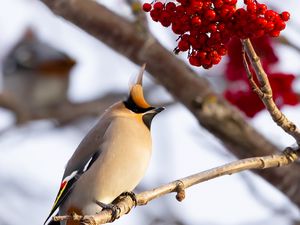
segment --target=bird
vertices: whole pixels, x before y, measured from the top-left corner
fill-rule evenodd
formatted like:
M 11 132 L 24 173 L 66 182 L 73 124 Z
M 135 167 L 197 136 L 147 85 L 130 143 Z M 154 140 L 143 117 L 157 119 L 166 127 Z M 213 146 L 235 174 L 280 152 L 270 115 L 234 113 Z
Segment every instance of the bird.
M 22 37 L 8 53 L 3 60 L 3 89 L 21 103 L 23 108 L 32 113 L 38 113 L 39 111 L 43 111 L 49 107 L 54 107 L 67 100 L 67 95 L 69 84 L 69 79 L 72 69 L 76 63 L 72 58 L 41 40 L 38 37 L 35 31 L 31 27 L 27 28 Z
M 97 123 L 88 133 L 81 142 L 67 163 L 58 194 L 49 215 L 44 223 L 44 225 L 59 207 L 58 215 L 69 215 L 73 213 L 81 215 L 93 215 L 98 213 L 103 209 L 111 207 L 112 202 L 124 193 L 131 193 L 141 180 L 145 173 L 151 158 L 152 147 L 151 128 L 152 119 L 159 113 L 164 110 L 164 107 L 155 107 L 150 105 L 144 98 L 142 81 L 145 65 L 143 65 L 133 84 L 129 87 L 129 96 L 124 101 L 120 101 L 107 108 L 105 112 L 101 115 Z M 69 225 L 80 224 L 69 220 L 66 222 L 61 221 L 61 225 Z M 53 220 L 48 224 L 54 224 Z

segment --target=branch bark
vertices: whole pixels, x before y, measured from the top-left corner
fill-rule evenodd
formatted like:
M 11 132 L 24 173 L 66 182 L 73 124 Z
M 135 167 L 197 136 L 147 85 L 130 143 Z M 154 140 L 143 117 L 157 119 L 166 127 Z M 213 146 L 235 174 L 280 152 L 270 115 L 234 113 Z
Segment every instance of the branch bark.
M 236 161 L 214 168 L 189 176 L 158 187 L 154 189 L 137 194 L 136 199 L 138 206 L 146 205 L 150 201 L 170 193 L 175 192 L 177 193 L 176 197 L 178 201 L 183 201 L 185 194 L 185 189 L 197 184 L 222 176 L 232 174 L 251 169 L 264 169 L 274 167 L 281 167 L 289 164 L 298 159 L 300 154 L 298 146 L 296 149 L 288 148 L 282 153 L 272 155 L 263 157 L 255 157 Z M 83 225 L 95 225 L 112 222 L 112 210 L 104 210 L 96 215 L 73 215 L 55 216 L 54 221 L 71 220 L 79 221 Z M 119 217 L 129 213 L 131 209 L 135 206 L 135 203 L 131 197 L 127 196 L 119 200 L 116 204 L 119 209 Z
M 270 155 L 280 150 L 267 140 L 250 126 L 245 120 L 243 115 L 236 109 L 232 107 L 220 96 L 214 92 L 206 79 L 198 76 L 184 63 L 163 47 L 154 37 L 149 34 L 137 31 L 134 24 L 108 10 L 107 8 L 91 0 L 42 0 L 54 13 L 73 23 L 96 38 L 109 46 L 135 63 L 141 65 L 146 62 L 148 71 L 155 78 L 179 101 L 186 106 L 197 119 L 200 124 L 221 140 L 228 149 L 239 158 L 246 158 L 256 156 Z M 300 190 L 300 167 L 297 163 L 280 169 L 272 169 L 256 172 L 289 197 L 291 201 L 300 207 L 300 195 L 296 192 Z

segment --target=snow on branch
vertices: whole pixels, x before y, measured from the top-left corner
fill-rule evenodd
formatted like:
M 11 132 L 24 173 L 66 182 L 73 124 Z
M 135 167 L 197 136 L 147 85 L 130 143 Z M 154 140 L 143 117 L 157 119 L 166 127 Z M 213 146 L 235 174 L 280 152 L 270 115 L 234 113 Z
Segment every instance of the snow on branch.
M 189 176 L 158 187 L 148 191 L 142 192 L 136 195 L 137 206 L 145 205 L 152 200 L 173 192 L 177 193 L 176 198 L 178 201 L 182 201 L 185 196 L 185 189 L 197 184 L 225 175 L 229 175 L 251 169 L 263 169 L 275 167 L 281 167 L 290 164 L 298 159 L 300 155 L 300 148 L 297 146 L 296 148 L 288 147 L 281 153 L 271 155 L 262 157 L 256 157 L 239 160 L 217 167 L 201 172 Z M 52 217 L 55 221 L 70 220 L 79 221 L 83 225 L 97 225 L 112 222 L 112 210 L 106 209 L 95 215 L 86 215 L 82 216 L 77 214 Z M 118 218 L 130 212 L 130 211 L 136 204 L 130 196 L 126 196 L 115 203 L 118 209 L 117 219 Z

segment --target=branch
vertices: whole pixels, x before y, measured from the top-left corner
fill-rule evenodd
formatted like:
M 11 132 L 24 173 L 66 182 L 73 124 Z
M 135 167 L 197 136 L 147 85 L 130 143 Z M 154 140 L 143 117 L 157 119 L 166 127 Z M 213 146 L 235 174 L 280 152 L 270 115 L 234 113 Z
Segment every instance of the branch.
M 4 93 L 0 94 L 0 107 L 6 108 L 14 113 L 16 117 L 16 125 L 21 125 L 25 123 L 33 120 L 48 119 L 52 119 L 58 122 L 59 125 L 63 125 L 71 122 L 84 116 L 97 116 L 102 113 L 105 109 L 117 101 L 123 98 L 127 93 L 109 93 L 97 99 L 81 103 L 74 103 L 66 101 L 54 107 L 50 107 L 52 106 L 36 109 L 32 109 L 24 106 L 21 100 L 16 98 L 8 93 Z
M 300 47 L 291 42 L 287 37 L 281 35 L 280 37 L 279 35 L 279 37 L 274 40 L 276 40 L 280 43 L 289 47 L 290 47 L 295 50 L 299 53 L 300 53 Z
M 261 64 L 260 60 L 255 51 L 249 39 L 244 39 L 246 40 L 241 40 L 244 49 L 249 59 L 254 70 L 259 83 L 260 88 L 256 84 L 249 69 L 245 56 L 243 56 L 243 60 L 250 84 L 254 92 L 257 93 L 260 98 L 264 104 L 266 108 L 270 114 L 274 122 L 279 126 L 287 133 L 293 137 L 300 146 L 300 131 L 295 124 L 286 117 L 279 109 L 276 105 L 273 99 L 272 94 L 272 90 L 269 81 L 268 77 Z
M 183 62 L 167 50 L 151 35 L 137 32 L 136 26 L 117 15 L 105 7 L 91 0 L 42 0 L 54 13 L 73 23 L 127 58 L 137 64 L 141 65 L 146 62 L 147 64 L 147 71 L 156 79 L 180 102 L 187 107 L 196 118 L 201 125 L 221 140 L 228 149 L 239 158 L 245 158 L 257 156 L 270 155 L 275 153 L 280 150 L 251 127 L 245 120 L 243 115 L 235 108 L 230 106 L 226 101 L 213 90 L 206 78 L 200 77 Z M 255 171 L 257 173 L 284 193 L 291 201 L 300 206 L 300 196 L 297 191 L 300 191 L 300 165 L 294 164 L 289 167 L 285 167 L 278 169 Z
M 177 193 L 176 197 L 178 201 L 183 201 L 185 194 L 185 189 L 197 184 L 222 176 L 241 172 L 242 171 L 252 169 L 264 169 L 274 167 L 281 167 L 290 164 L 298 159 L 300 155 L 300 148 L 298 147 L 294 149 L 288 147 L 283 153 L 267 156 L 250 158 L 236 161 L 214 168 L 189 176 L 158 187 L 154 189 L 140 193 L 136 195 L 137 205 L 140 206 L 145 205 L 149 202 L 155 199 L 170 193 L 175 192 Z M 71 220 L 80 221 L 82 225 L 95 225 L 112 222 L 112 210 L 104 210 L 96 215 L 87 215 L 83 216 L 79 215 L 71 215 L 57 216 L 53 217 L 54 221 Z M 119 217 L 129 213 L 131 209 L 135 206 L 135 203 L 131 197 L 127 196 L 118 201 L 116 204 L 119 209 Z
M 65 125 L 84 117 L 89 117 L 98 116 L 114 103 L 123 99 L 128 94 L 124 92 L 110 92 L 102 96 L 93 100 L 88 101 L 79 103 L 75 103 L 67 101 L 63 101 L 59 104 L 54 106 L 50 106 L 36 109 L 37 108 L 29 108 L 24 106 L 21 101 L 8 93 L 0 94 L 0 106 L 8 109 L 15 113 L 17 120 L 16 125 L 21 125 L 32 120 L 49 119 L 55 120 L 59 125 Z M 154 89 L 156 85 L 154 84 L 145 87 L 145 95 L 149 95 Z M 170 101 L 168 102 L 158 102 L 154 105 L 159 105 L 170 106 L 174 104 L 174 101 Z

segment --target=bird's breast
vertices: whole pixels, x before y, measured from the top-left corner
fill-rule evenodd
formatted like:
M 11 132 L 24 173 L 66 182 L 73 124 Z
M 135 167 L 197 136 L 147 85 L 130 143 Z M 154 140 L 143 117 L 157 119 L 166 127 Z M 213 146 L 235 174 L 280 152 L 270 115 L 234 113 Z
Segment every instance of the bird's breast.
M 81 192 L 81 198 L 78 204 L 82 204 L 82 210 L 84 214 L 89 214 L 96 213 L 97 206 L 92 202 L 95 200 L 105 203 L 110 203 L 122 193 L 127 191 L 131 191 L 136 187 L 143 177 L 148 166 L 151 156 L 151 136 L 147 127 L 141 123 L 136 122 L 135 120 L 131 121 L 126 118 L 119 118 L 119 119 L 112 121 L 105 134 L 103 143 L 101 146 L 101 154 L 91 167 L 79 179 L 73 192 Z

